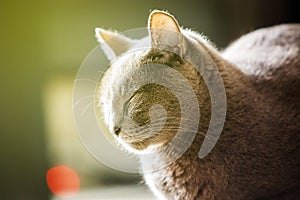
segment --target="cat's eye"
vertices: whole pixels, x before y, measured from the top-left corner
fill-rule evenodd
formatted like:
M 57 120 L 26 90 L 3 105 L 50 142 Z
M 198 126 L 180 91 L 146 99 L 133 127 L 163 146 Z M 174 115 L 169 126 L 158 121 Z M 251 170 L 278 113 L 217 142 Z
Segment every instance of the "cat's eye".
M 160 54 L 156 55 L 156 58 L 159 59 L 164 57 L 164 54 Z
M 182 61 L 178 60 L 176 60 L 176 62 L 178 65 L 182 65 L 183 64 Z
M 158 61 L 163 58 L 164 58 L 164 54 L 160 53 L 155 55 L 151 58 L 155 61 Z

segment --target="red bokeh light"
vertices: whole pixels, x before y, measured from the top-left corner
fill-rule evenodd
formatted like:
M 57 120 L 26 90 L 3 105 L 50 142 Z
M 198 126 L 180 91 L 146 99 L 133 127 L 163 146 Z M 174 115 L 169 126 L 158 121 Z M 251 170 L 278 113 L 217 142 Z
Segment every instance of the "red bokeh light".
M 74 170 L 69 167 L 61 165 L 62 166 L 57 166 L 50 168 L 47 172 L 46 178 L 48 186 L 51 192 L 56 195 L 59 196 L 73 195 L 77 193 L 79 189 L 80 185 L 80 181 L 78 175 Z

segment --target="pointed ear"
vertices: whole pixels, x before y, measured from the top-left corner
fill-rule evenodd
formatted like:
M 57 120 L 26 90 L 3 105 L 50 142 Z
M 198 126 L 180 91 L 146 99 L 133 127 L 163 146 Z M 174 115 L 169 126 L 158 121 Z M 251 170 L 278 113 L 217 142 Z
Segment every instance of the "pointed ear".
M 181 41 L 181 32 L 178 23 L 174 17 L 168 13 L 163 11 L 160 11 L 156 10 L 151 13 L 149 17 L 148 24 L 148 29 L 149 27 L 152 42 L 152 46 L 157 47 L 161 45 L 166 45 L 167 47 L 171 47 L 178 46 Z
M 96 36 L 100 44 L 102 49 L 110 61 L 130 49 L 130 48 L 133 44 L 133 40 L 123 35 L 119 34 L 115 32 L 108 31 L 100 28 L 96 28 L 95 30 Z

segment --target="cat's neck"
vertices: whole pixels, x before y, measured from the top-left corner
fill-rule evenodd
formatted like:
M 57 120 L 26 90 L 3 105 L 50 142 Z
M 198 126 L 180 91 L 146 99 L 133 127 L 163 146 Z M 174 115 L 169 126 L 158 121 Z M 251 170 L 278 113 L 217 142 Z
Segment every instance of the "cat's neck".
M 228 85 L 231 85 L 232 81 L 236 79 L 241 81 L 244 82 L 248 82 L 248 79 L 242 71 L 232 63 L 222 57 L 220 52 L 218 52 L 218 51 L 214 45 L 210 43 L 207 39 L 203 37 L 198 34 L 188 30 L 184 30 L 184 34 L 193 39 L 199 45 L 203 48 L 213 61 L 219 72 L 223 80 L 225 87 Z

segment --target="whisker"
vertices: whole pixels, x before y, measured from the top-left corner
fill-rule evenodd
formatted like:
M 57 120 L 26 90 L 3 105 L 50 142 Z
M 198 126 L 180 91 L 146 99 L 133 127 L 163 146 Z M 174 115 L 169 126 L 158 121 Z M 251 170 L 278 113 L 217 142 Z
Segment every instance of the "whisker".
M 72 105 L 75 106 L 81 101 L 91 97 L 94 97 L 94 95 L 88 95 L 90 96 L 86 96 L 79 99 Z
M 174 125 L 170 124 L 166 124 L 164 125 L 168 128 L 179 128 L 180 126 L 176 124 Z M 201 125 L 206 127 L 207 129 L 207 124 L 200 124 L 202 123 L 198 124 L 199 127 Z M 188 125 L 193 126 L 193 124 L 187 124 L 188 126 L 190 126 Z M 156 125 L 156 124 L 155 123 L 155 125 Z
M 204 135 L 206 139 L 212 141 L 216 141 L 218 138 L 212 135 L 209 135 L 209 137 L 206 133 L 206 135 Z
M 95 83 L 97 84 L 98 82 L 94 80 L 90 79 L 82 78 L 78 78 L 80 79 L 75 79 L 75 82 L 80 81 L 86 81 L 90 82 Z
M 92 102 L 90 103 L 84 108 L 80 114 L 81 117 L 83 114 L 88 108 L 90 106 L 94 103 Z

